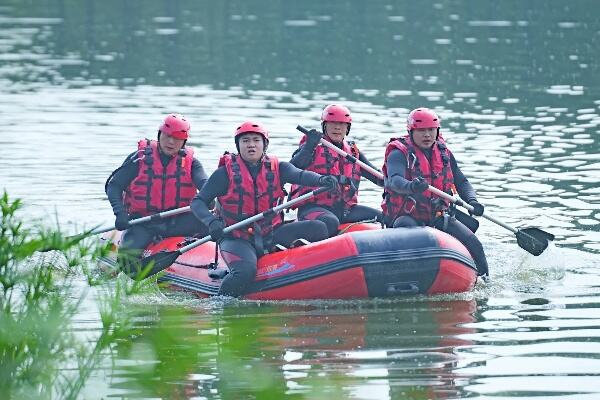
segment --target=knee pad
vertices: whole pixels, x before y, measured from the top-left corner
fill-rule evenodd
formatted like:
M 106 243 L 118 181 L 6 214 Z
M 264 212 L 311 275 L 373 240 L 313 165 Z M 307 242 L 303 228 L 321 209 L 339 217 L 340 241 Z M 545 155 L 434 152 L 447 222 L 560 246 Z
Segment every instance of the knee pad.
M 329 226 L 321 220 L 315 220 L 306 233 L 306 238 L 311 242 L 316 242 L 325 239 L 329 237 L 329 231 L 330 233 Z M 336 230 L 337 232 L 337 227 Z
M 392 226 L 393 228 L 404 227 L 410 228 L 418 226 L 417 222 L 412 217 L 405 215 L 395 219 Z

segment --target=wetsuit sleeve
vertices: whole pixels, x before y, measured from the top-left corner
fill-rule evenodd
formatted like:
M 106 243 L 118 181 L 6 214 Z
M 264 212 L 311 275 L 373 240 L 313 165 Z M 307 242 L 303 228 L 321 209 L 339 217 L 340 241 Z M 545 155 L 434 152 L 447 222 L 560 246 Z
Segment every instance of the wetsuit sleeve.
M 194 158 L 192 164 L 191 172 L 193 181 L 198 190 L 201 190 L 207 181 L 208 177 L 201 163 L 198 159 Z
M 128 156 L 120 167 L 113 172 L 106 183 L 105 191 L 114 213 L 116 215 L 125 211 L 125 207 L 123 203 L 123 194 L 127 188 L 137 175 L 138 171 L 138 161 L 134 161 L 137 156 L 137 150 Z
M 316 146 L 312 147 L 306 144 L 303 144 L 294 152 L 290 161 L 291 164 L 298 168 L 304 169 L 310 166 L 314 159 L 314 154 Z
M 361 169 L 361 176 L 365 178 L 379 186 L 383 186 L 383 178 L 378 177 L 369 172 L 362 168 Z M 358 159 L 372 168 L 376 170 L 382 172 L 372 164 L 366 157 L 362 152 L 361 152 Z
M 387 164 L 388 177 L 385 183 L 385 188 L 401 194 L 409 194 L 413 192 L 410 189 L 410 181 L 405 178 L 407 161 L 405 155 L 399 150 L 395 149 L 388 155 Z
M 209 206 L 217 197 L 225 195 L 228 190 L 229 181 L 225 167 L 220 167 L 209 177 L 206 183 L 194 198 L 191 203 L 191 208 L 192 212 L 203 224 L 207 226 L 216 218 L 210 211 Z
M 466 177 L 462 172 L 459 167 L 455 159 L 453 154 L 451 152 L 450 162 L 453 175 L 454 179 L 454 183 L 459 196 L 466 202 L 469 203 L 477 200 L 476 193 L 474 189 Z
M 319 186 L 319 178 L 323 175 L 310 171 L 306 171 L 295 167 L 292 163 L 284 162 L 280 162 L 279 165 L 281 181 L 284 183 L 298 184 L 304 186 Z

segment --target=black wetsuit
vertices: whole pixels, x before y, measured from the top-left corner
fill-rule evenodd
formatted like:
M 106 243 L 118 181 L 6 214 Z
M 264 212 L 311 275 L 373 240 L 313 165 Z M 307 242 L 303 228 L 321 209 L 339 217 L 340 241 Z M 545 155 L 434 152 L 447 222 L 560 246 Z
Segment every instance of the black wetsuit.
M 455 218 L 446 216 L 446 220 L 442 217 L 435 219 L 431 225 L 438 229 L 443 230 L 460 241 L 468 249 L 476 264 L 480 275 L 488 275 L 488 266 L 486 257 L 481 243 L 472 231 Z M 392 190 L 397 193 L 402 194 L 412 194 L 410 187 L 410 181 L 405 178 L 406 174 L 407 160 L 404 154 L 399 149 L 395 149 L 390 152 L 386 163 L 388 176 L 386 183 L 386 190 Z M 450 164 L 454 180 L 454 184 L 461 199 L 467 203 L 477 200 L 475 191 L 470 183 L 458 166 L 453 154 L 450 152 Z M 407 215 L 403 215 L 387 223 L 393 227 L 413 227 L 418 226 L 417 220 Z M 429 160 L 431 156 L 431 150 L 421 150 Z
M 141 255 L 143 249 L 154 240 L 174 236 L 205 236 L 208 232 L 207 228 L 196 219 L 192 213 L 188 212 L 160 220 L 132 226 L 123 233 L 119 252 L 128 254 L 136 257 Z M 123 194 L 130 184 L 138 175 L 139 166 L 136 160 L 139 152 L 135 151 L 126 158 L 122 166 L 113 172 L 106 185 L 106 193 L 115 215 L 124 211 Z M 201 189 L 207 181 L 207 176 L 200 161 L 194 158 L 191 169 L 192 179 L 197 189 Z M 166 167 L 172 157 L 160 152 L 161 163 Z M 139 218 L 141 215 L 130 215 L 130 219 Z
M 219 291 L 219 295 L 240 296 L 246 293 L 248 286 L 255 278 L 258 258 L 257 250 L 254 243 L 244 239 L 234 237 L 226 234 L 219 244 L 221 255 L 229 267 L 230 272 L 224 278 Z M 208 206 L 217 197 L 224 196 L 228 191 L 230 180 L 226 169 L 223 165 L 215 171 L 209 178 L 207 183 L 191 202 L 192 213 L 207 226 L 217 217 L 212 214 Z M 311 242 L 327 239 L 327 228 L 322 221 L 298 221 L 281 225 L 274 230 L 272 247 L 278 244 L 288 247 L 297 239 L 304 238 Z M 288 162 L 279 162 L 279 168 L 281 183 L 300 184 L 310 186 L 319 186 L 319 174 L 298 169 Z M 245 163 L 253 179 L 258 175 L 262 164 L 253 165 Z
M 327 225 L 329 237 L 337 235 L 340 223 L 349 223 L 375 219 L 382 220 L 382 212 L 373 208 L 358 204 L 346 209 L 341 202 L 333 206 L 326 206 L 313 202 L 309 202 L 299 207 L 298 212 L 298 220 L 321 220 Z M 298 148 L 294 153 L 290 162 L 298 168 L 306 169 L 313 163 L 314 159 L 315 149 L 318 144 L 313 147 L 305 143 Z M 360 175 L 379 186 L 383 186 L 382 179 L 361 168 Z M 362 162 L 377 170 L 366 158 L 360 151 L 358 159 Z M 355 190 L 359 191 L 359 181 Z M 341 147 L 334 143 L 335 146 Z

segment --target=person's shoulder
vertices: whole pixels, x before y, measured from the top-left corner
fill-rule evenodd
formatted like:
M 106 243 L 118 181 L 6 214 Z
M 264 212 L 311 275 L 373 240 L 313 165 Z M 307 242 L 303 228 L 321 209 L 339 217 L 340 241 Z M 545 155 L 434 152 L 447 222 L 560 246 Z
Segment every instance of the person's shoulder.
M 124 160 L 122 164 L 124 166 L 128 164 L 134 164 L 138 162 L 139 160 L 139 152 L 140 151 L 136 150 L 127 155 Z

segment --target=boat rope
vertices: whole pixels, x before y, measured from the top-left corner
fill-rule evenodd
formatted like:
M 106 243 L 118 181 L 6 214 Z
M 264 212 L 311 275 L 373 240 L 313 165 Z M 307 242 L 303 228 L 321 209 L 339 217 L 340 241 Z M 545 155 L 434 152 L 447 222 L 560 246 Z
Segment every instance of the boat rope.
M 338 232 L 337 235 L 340 235 L 345 233 L 352 227 L 358 224 L 371 223 L 379 222 L 375 216 L 374 218 L 366 220 L 358 221 L 351 223 L 343 229 Z

